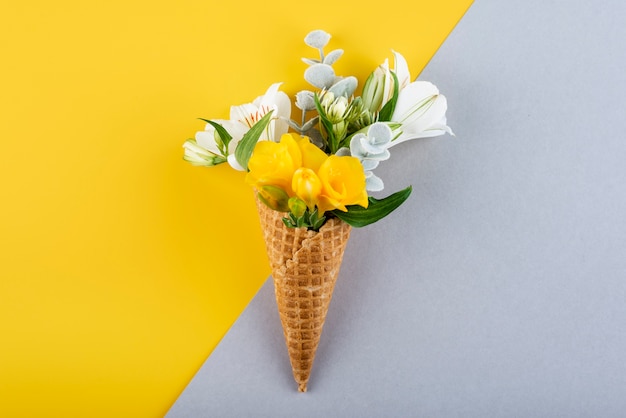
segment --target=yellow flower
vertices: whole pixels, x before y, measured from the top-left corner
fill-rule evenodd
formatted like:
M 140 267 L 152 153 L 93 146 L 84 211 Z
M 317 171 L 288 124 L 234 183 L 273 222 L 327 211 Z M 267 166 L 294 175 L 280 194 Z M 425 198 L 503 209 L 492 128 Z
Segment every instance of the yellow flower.
M 284 134 L 278 144 L 272 141 L 261 141 L 256 144 L 253 154 L 248 163 L 249 172 L 246 177 L 246 182 L 252 185 L 258 189 L 266 185 L 271 185 L 280 187 L 291 196 L 294 196 L 291 188 L 293 173 L 302 166 L 302 154 L 298 145 L 294 138 L 291 134 Z
M 302 166 L 308 168 L 312 169 L 313 171 L 317 172 L 322 163 L 328 158 L 328 155 L 315 145 L 311 143 L 309 138 L 305 136 L 301 136 L 294 134 L 294 138 L 297 142 L 302 154 Z
M 296 195 L 298 197 L 304 201 L 310 210 L 313 210 L 318 201 L 322 188 L 322 184 L 320 179 L 313 169 L 302 167 L 295 171 L 292 182 L 292 188 Z
M 362 165 L 357 158 L 349 156 L 329 156 L 310 142 L 309 138 L 295 134 L 284 134 L 279 143 L 268 141 L 260 141 L 256 146 L 248 164 L 249 170 L 245 181 L 254 186 L 268 201 L 279 203 L 282 209 L 286 196 L 300 198 L 311 211 L 317 206 L 320 213 L 336 209 L 347 211 L 346 205 L 359 205 L 366 208 L 368 204 L 365 175 Z M 275 198 L 280 194 L 275 188 L 281 189 L 286 193 L 279 199 Z
M 368 206 L 368 198 L 366 190 L 366 183 L 365 174 L 362 166 L 357 158 L 349 156 L 339 156 L 331 155 L 322 164 L 319 169 L 318 174 L 322 184 L 322 191 L 318 201 L 318 205 L 320 212 L 336 209 L 347 211 L 346 205 L 359 205 L 365 208 Z

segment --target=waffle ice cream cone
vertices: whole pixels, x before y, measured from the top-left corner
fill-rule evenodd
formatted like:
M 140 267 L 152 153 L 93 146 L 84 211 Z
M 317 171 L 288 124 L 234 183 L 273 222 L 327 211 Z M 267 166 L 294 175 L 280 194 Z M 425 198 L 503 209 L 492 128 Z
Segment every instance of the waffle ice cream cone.
M 259 215 L 275 288 L 276 300 L 294 377 L 300 392 L 305 392 L 336 281 L 351 228 L 348 224 L 336 218 L 329 219 L 318 232 L 309 231 L 305 228 L 287 228 L 282 221 L 286 214 L 272 210 L 257 200 Z

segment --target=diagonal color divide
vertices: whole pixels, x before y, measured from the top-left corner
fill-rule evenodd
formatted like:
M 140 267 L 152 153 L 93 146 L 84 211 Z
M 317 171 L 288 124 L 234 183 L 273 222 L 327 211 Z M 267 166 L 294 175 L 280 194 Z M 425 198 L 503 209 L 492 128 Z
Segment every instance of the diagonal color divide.
M 331 45 L 347 51 L 337 66 L 338 72 L 363 78 L 395 49 L 404 54 L 414 75 L 419 73 L 470 5 L 471 0 L 397 1 L 382 20 L 380 9 L 327 0 L 307 4 L 308 12 L 288 1 L 223 3 L 218 7 L 201 0 L 189 0 L 179 4 L 114 0 L 103 4 L 37 1 L 7 5 L 0 17 L 0 36 L 4 62 L 0 105 L 6 124 L 0 124 L 3 147 L 0 181 L 3 203 L 0 207 L 0 339 L 0 416 L 160 416 L 167 410 L 269 275 L 251 195 L 240 174 L 226 168 L 198 169 L 183 163 L 181 144 L 204 126 L 194 118 L 225 118 L 231 105 L 249 102 L 277 80 L 290 95 L 304 87 L 300 57 L 310 53 L 301 41 L 307 31 L 321 27 L 334 35 Z
M 409 62 L 410 68 L 414 76 L 422 70 L 471 4 L 471 1 L 449 1 L 435 5 L 424 2 L 412 3 L 405 17 L 408 21 L 405 26 L 401 25 L 390 34 L 378 36 L 365 42 L 351 31 L 341 27 L 324 29 L 332 33 L 334 38 L 328 49 L 341 48 L 346 51 L 343 59 L 344 68 L 358 77 L 361 83 L 375 67 L 379 63 L 390 55 L 390 48 L 402 52 Z M 269 272 L 264 264 L 254 272 L 251 267 L 250 272 L 253 277 L 259 278 L 259 281 L 249 281 L 246 285 L 256 290 L 264 282 Z M 364 60 L 368 60 L 369 65 L 358 65 L 350 59 L 350 55 L 356 55 Z M 301 73 L 289 73 L 290 79 L 285 86 L 291 86 L 291 78 L 301 79 Z M 248 214 L 256 220 L 256 210 L 250 210 Z M 304 84 L 299 88 L 307 88 Z M 298 89 L 286 92 L 292 93 Z M 277 321 L 276 327 L 281 327 Z M 368 16 L 369 20 L 374 17 Z

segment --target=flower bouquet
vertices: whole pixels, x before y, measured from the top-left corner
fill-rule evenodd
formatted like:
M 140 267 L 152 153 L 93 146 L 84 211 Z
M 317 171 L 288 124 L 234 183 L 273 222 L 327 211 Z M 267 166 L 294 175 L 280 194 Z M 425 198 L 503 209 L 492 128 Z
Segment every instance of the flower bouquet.
M 424 81 L 411 81 L 407 63 L 401 54 L 394 52 L 394 68 L 390 69 L 387 60 L 373 71 L 365 82 L 360 96 L 354 97 L 358 82 L 354 76 L 336 76 L 333 65 L 344 53 L 340 48 L 324 53 L 331 36 L 322 30 L 315 30 L 304 38 L 305 43 L 319 52 L 319 58 L 302 58 L 308 66 L 303 77 L 315 89 L 299 91 L 295 96 L 295 105 L 301 112 L 301 120 L 291 119 L 291 102 L 286 93 L 279 91 L 280 83 L 272 84 L 264 95 L 247 104 L 231 107 L 230 120 L 205 120 L 206 128 L 184 143 L 184 159 L 194 165 L 208 167 L 227 162 L 234 169 L 246 172 L 245 180 L 255 191 L 258 211 L 275 287 L 275 294 L 294 377 L 301 392 L 305 391 L 351 227 L 362 227 L 382 219 L 404 202 L 412 192 L 410 186 L 378 200 L 369 194 L 384 190 L 384 183 L 374 172 L 380 162 L 390 159 L 390 148 L 408 140 L 452 133 L 446 122 L 447 101 L 434 85 Z

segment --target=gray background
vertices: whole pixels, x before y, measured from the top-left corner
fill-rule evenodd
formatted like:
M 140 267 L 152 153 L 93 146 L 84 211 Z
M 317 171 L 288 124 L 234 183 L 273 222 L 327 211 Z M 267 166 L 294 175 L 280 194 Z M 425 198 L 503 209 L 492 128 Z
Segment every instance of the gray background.
M 413 196 L 398 212 L 377 224 L 353 232 L 306 394 L 298 394 L 291 373 L 270 282 L 266 283 L 169 412 L 170 417 L 404 416 L 435 417 L 626 417 L 626 113 L 626 4 L 622 1 L 485 1 L 476 1 L 419 78 L 434 82 L 449 99 L 449 123 L 458 135 L 410 142 L 393 148 L 393 164 L 382 164 L 377 172 L 386 182 L 389 192 L 413 184 Z

